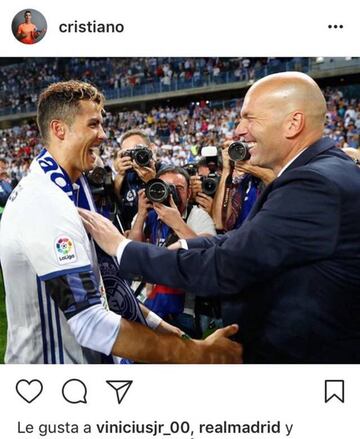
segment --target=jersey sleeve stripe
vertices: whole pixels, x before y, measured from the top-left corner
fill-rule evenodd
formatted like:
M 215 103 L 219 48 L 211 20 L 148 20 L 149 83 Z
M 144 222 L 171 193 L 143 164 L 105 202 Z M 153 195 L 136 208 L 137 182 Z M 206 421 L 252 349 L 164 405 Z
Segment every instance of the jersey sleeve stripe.
M 60 364 L 64 364 L 64 355 L 63 348 L 62 337 L 60 321 L 59 310 L 57 306 L 55 306 L 55 314 L 57 330 L 58 337 L 59 355 L 59 360 Z
M 54 332 L 52 320 L 51 299 L 47 289 L 46 290 L 47 310 L 48 315 L 48 319 L 49 333 L 50 339 L 51 359 L 51 363 L 56 365 L 55 347 Z
M 44 306 L 42 296 L 41 282 L 39 277 L 37 275 L 37 289 L 38 293 L 39 309 L 40 314 L 41 330 L 42 336 L 43 352 L 43 356 L 44 364 L 48 364 L 47 349 L 46 330 L 45 317 Z
M 61 276 L 69 274 L 76 273 L 88 272 L 92 270 L 91 266 L 89 265 L 85 265 L 87 266 L 77 267 L 70 269 L 52 272 L 38 277 L 42 281 L 50 280 Z
M 73 297 L 76 303 L 81 303 L 87 300 L 87 292 L 85 288 L 84 287 L 83 282 L 79 275 L 80 274 L 74 273 L 70 276 L 66 276 L 68 283 L 73 295 Z
M 84 272 L 80 273 L 76 273 L 68 274 L 52 279 L 46 281 L 46 287 L 50 295 L 56 304 L 63 312 L 66 319 L 68 320 L 85 309 L 98 304 L 101 304 L 101 297 L 99 292 L 94 274 L 91 272 Z

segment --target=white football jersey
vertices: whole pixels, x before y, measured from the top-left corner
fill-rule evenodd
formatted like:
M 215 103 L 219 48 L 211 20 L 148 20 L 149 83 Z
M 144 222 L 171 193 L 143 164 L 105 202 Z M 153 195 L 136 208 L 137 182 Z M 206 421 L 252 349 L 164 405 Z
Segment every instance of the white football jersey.
M 7 348 L 5 358 L 5 363 L 99 363 L 101 354 L 81 347 L 76 341 L 64 316 L 46 290 L 45 281 L 67 274 L 93 271 L 97 275 L 95 250 L 87 235 L 75 206 L 66 194 L 50 181 L 34 160 L 29 175 L 23 178 L 10 197 L 2 217 L 0 233 L 0 257 L 3 270 L 6 295 L 6 307 L 8 322 Z

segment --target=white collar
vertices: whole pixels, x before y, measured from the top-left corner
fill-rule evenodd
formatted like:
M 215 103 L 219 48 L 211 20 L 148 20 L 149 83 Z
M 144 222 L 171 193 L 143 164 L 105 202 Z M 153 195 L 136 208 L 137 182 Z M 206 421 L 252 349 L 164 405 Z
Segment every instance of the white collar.
M 308 148 L 304 148 L 283 167 L 280 171 L 277 176 L 278 178 L 295 160 Z

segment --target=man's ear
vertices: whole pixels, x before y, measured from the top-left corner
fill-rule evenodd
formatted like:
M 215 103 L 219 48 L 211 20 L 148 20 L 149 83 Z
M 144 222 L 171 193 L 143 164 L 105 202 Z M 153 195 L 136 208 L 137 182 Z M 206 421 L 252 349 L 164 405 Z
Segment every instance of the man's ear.
M 289 139 L 296 137 L 303 129 L 305 124 L 305 117 L 303 112 L 299 111 L 295 111 L 290 114 L 286 119 L 285 124 L 285 137 Z
M 65 137 L 66 127 L 64 122 L 60 120 L 55 119 L 50 122 L 50 130 L 55 137 L 60 140 L 64 140 Z

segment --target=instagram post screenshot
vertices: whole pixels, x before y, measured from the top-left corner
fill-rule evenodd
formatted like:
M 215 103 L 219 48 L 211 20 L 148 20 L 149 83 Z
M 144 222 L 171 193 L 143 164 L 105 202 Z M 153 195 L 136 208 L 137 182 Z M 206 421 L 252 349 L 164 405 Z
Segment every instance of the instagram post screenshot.
M 360 390 L 360 62 L 355 4 L 330 1 L 290 6 L 280 2 L 252 4 L 190 2 L 84 3 L 53 5 L 40 0 L 33 4 L 20 1 L 0 6 L 0 90 L 0 375 L 2 419 L 0 433 L 8 439 L 110 438 L 231 439 L 241 438 L 352 439 L 360 434 L 356 413 Z

